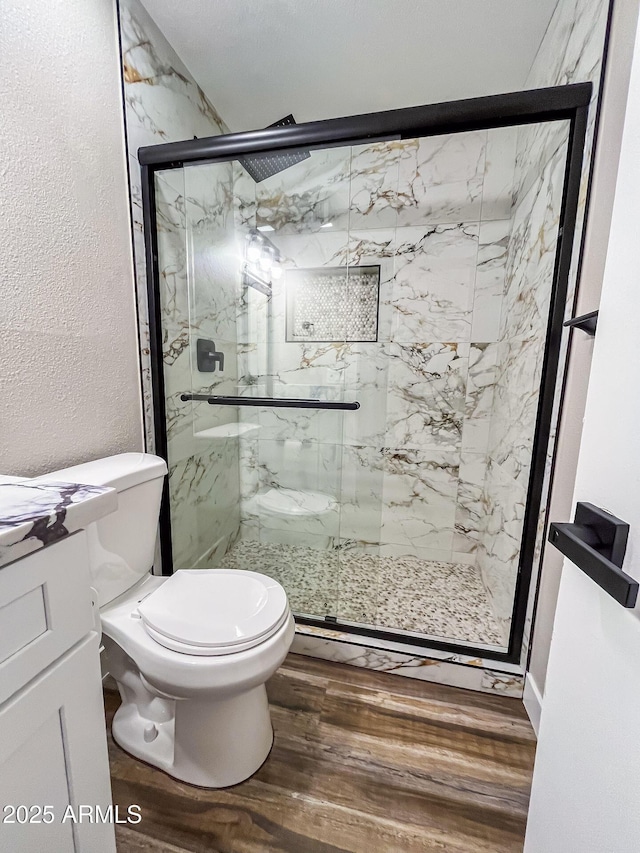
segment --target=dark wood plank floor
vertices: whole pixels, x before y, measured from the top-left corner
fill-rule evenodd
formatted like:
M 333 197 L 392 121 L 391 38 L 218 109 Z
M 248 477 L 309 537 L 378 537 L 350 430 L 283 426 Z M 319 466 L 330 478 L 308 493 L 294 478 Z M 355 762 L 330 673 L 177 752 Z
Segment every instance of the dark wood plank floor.
M 141 805 L 143 818 L 139 825 L 117 827 L 118 853 L 282 853 L 413 853 L 431 851 L 455 853 L 521 853 L 535 748 L 532 730 L 519 700 L 482 694 L 292 655 L 268 684 L 276 742 L 268 761 L 253 778 L 233 788 L 210 791 L 191 787 L 129 757 L 109 739 L 114 802 L 124 809 L 132 803 Z M 120 701 L 116 693 L 108 693 L 106 704 L 109 723 Z

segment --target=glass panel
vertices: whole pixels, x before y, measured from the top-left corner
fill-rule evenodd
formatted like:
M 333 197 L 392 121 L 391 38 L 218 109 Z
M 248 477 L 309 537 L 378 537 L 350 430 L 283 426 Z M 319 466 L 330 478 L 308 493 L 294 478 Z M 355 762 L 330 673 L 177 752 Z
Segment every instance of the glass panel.
M 158 221 L 174 566 L 250 568 L 275 577 L 285 586 L 295 613 L 395 633 L 505 649 L 511 624 L 552 285 L 566 154 L 567 122 L 545 124 L 313 151 L 303 158 L 264 157 L 260 163 L 240 162 L 200 165 L 157 175 Z M 358 411 L 209 404 L 206 397 L 217 396 L 360 403 Z M 181 401 L 184 392 L 206 399 Z

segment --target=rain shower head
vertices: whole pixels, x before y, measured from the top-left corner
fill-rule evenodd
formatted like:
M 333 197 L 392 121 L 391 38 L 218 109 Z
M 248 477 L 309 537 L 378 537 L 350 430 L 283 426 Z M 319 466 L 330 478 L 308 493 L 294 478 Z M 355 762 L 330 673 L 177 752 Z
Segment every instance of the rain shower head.
M 260 155 L 253 155 L 239 158 L 239 161 L 256 183 L 260 182 L 310 157 L 310 151 L 299 151 L 294 153 L 290 152 Z M 291 114 L 269 126 L 274 128 L 297 124 L 292 114 Z

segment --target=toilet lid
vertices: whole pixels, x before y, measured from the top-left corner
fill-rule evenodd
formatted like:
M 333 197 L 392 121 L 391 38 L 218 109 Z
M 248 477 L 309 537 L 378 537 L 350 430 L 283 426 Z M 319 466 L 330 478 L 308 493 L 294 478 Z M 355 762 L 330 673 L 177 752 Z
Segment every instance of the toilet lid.
M 212 655 L 241 651 L 256 645 L 274 633 L 287 620 L 289 611 L 286 594 L 282 586 L 274 580 L 257 572 L 222 569 L 204 570 L 192 569 L 178 571 L 139 604 L 137 609 L 145 628 L 151 637 L 165 647 L 189 654 Z

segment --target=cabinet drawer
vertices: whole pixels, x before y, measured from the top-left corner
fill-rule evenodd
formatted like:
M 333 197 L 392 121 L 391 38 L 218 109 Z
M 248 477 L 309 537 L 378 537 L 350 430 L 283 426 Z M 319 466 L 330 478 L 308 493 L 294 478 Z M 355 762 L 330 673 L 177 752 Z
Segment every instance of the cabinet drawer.
M 69 649 L 93 628 L 93 624 L 86 533 L 82 531 L 59 542 L 0 569 L 0 704 L 7 699 Z

